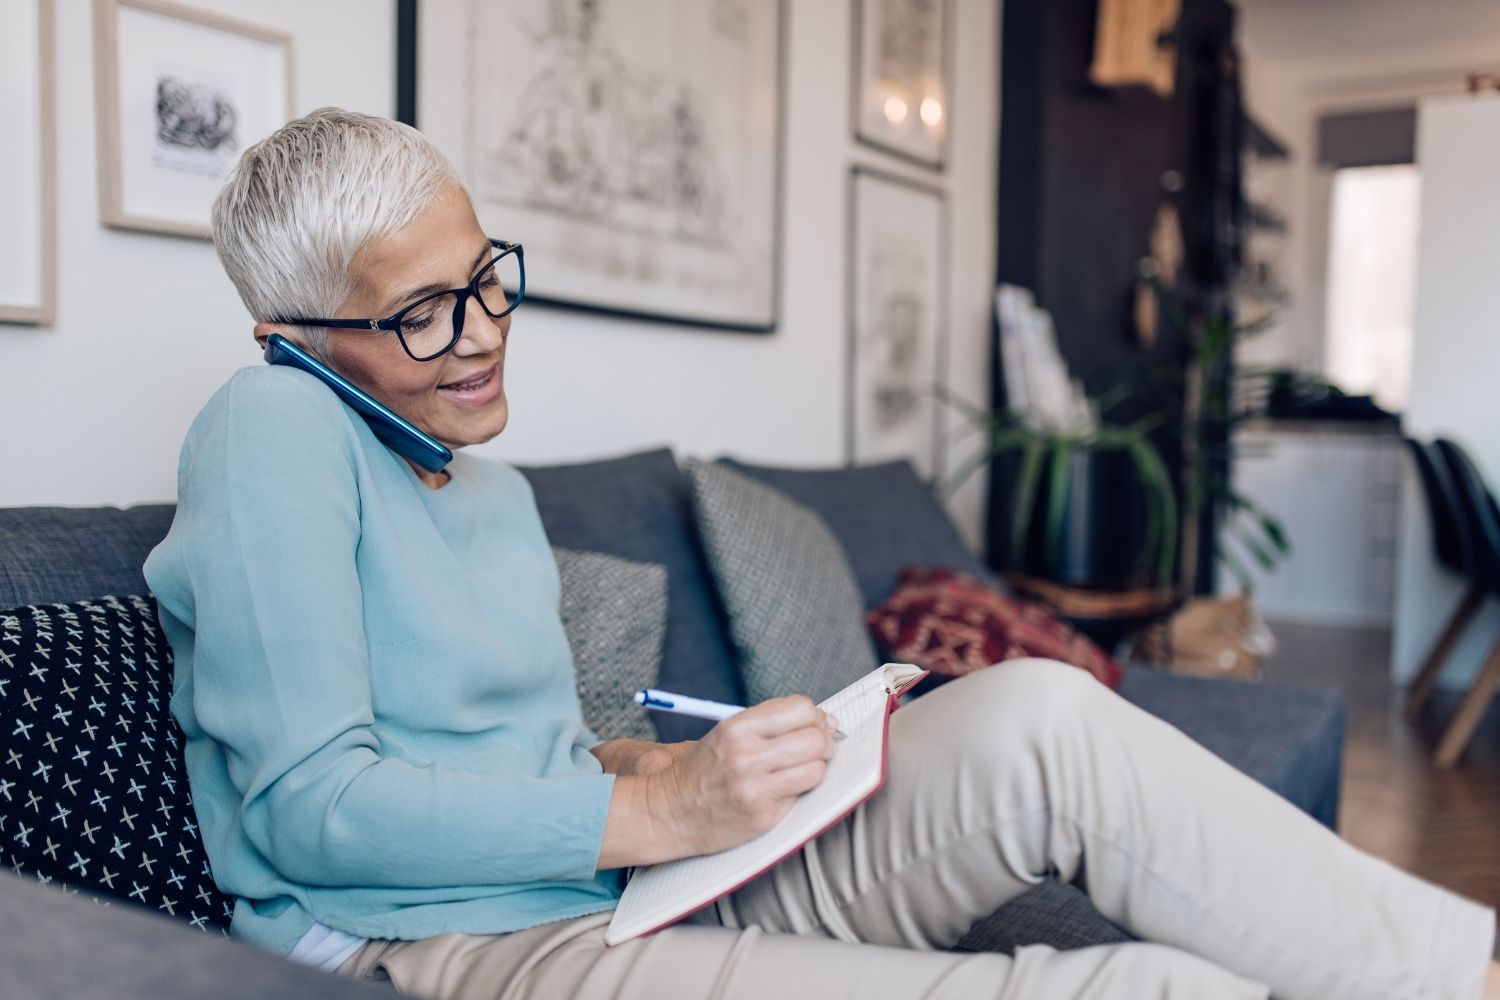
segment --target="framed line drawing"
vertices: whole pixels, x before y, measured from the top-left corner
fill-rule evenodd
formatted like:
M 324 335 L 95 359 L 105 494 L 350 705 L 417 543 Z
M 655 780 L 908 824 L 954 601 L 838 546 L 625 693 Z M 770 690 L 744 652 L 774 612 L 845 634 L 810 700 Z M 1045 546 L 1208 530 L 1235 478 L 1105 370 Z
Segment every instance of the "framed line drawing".
M 160 0 L 94 0 L 96 106 L 99 146 L 99 193 L 101 222 L 108 227 L 191 237 L 208 237 L 211 204 L 223 180 L 243 150 L 290 119 L 294 104 L 291 35 Z
M 952 14 L 950 0 L 853 0 L 854 80 L 851 89 L 854 134 L 858 140 L 912 162 L 939 170 L 943 169 L 951 112 L 950 77 Z
M 459 167 L 485 229 L 523 243 L 527 249 L 528 299 L 615 315 L 727 330 L 770 332 L 777 323 L 779 296 L 784 0 L 654 0 L 468 0 L 460 5 L 419 4 L 415 106 L 424 129 Z
M 56 145 L 54 0 L 21 0 L 0 6 L 0 93 L 7 98 L 0 102 L 0 130 L 7 138 L 7 151 L 0 159 L 0 230 L 0 323 L 50 325 L 55 319 L 56 281 Z
M 938 188 L 857 165 L 850 169 L 848 195 L 848 251 L 846 399 L 846 456 L 851 465 L 902 459 L 910 460 L 924 481 L 937 481 L 944 473 L 944 458 L 935 389 L 946 361 L 947 225 L 945 196 Z

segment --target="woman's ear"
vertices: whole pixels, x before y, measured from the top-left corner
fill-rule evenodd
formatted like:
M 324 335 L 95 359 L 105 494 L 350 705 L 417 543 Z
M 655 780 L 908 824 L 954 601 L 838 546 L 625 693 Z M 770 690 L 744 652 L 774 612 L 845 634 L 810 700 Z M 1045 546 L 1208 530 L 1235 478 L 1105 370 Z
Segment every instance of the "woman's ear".
M 253 336 L 259 347 L 263 350 L 270 335 L 281 332 L 279 324 L 264 322 L 257 322 L 253 328 Z

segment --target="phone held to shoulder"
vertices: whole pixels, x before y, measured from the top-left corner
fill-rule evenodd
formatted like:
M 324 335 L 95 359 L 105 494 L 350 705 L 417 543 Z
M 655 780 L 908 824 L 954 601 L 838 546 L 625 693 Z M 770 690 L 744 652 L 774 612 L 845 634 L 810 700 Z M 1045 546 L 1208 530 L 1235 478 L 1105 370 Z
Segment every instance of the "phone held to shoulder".
M 347 405 L 353 409 L 364 419 L 378 439 L 398 454 L 431 473 L 440 472 L 452 459 L 452 451 L 280 334 L 272 334 L 267 341 L 264 357 L 271 365 L 284 365 L 302 370 L 323 382 Z

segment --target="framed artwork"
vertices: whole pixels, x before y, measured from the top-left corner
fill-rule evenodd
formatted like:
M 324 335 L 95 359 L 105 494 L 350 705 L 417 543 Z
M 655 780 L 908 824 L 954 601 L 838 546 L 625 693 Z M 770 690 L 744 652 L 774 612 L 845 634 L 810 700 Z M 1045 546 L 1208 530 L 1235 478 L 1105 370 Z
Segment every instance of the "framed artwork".
M 951 14 L 949 0 L 852 0 L 855 50 L 855 78 L 852 88 L 854 133 L 859 140 L 919 164 L 942 170 L 951 113 L 949 77 Z
M 848 317 L 846 453 L 850 463 L 861 464 L 898 459 L 909 459 L 925 481 L 935 481 L 945 472 L 935 389 L 945 363 L 947 278 L 946 203 L 940 189 L 856 165 L 850 172 L 848 199 Z
M 783 1 L 769 0 L 467 0 L 461 16 L 423 3 L 419 15 L 427 59 L 416 59 L 417 95 L 408 103 L 423 108 L 423 126 L 460 168 L 485 231 L 526 245 L 529 299 L 597 311 L 728 330 L 769 332 L 778 322 Z M 439 107 L 461 136 L 438 138 L 424 109 Z M 465 48 L 460 70 L 441 57 L 440 37 Z
M 211 202 L 242 151 L 286 122 L 293 114 L 293 67 L 290 35 L 159 0 L 95 0 L 96 90 L 101 221 L 108 227 L 194 237 L 208 237 Z
M 6 135 L 6 154 L 0 157 L 0 231 L 0 323 L 48 325 L 54 321 L 56 249 L 54 51 L 54 13 L 52 0 L 20 0 L 0 5 L 0 111 L 0 134 Z

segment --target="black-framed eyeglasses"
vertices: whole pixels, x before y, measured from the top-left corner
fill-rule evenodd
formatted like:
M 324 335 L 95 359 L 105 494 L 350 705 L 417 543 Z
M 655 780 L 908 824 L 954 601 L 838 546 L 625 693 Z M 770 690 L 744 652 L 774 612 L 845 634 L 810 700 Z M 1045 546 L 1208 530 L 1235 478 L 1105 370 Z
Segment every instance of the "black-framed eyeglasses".
M 384 319 L 283 318 L 275 321 L 285 324 L 340 329 L 394 332 L 406 353 L 415 361 L 424 362 L 437 359 L 452 349 L 461 338 L 469 297 L 476 299 L 489 317 L 498 319 L 512 312 L 523 300 L 525 287 L 524 252 L 521 244 L 490 238 L 490 245 L 500 252 L 480 269 L 466 287 L 433 292 Z

